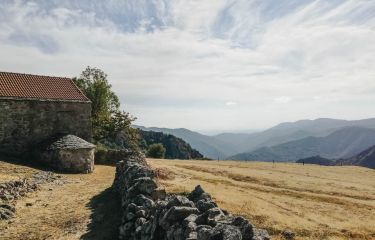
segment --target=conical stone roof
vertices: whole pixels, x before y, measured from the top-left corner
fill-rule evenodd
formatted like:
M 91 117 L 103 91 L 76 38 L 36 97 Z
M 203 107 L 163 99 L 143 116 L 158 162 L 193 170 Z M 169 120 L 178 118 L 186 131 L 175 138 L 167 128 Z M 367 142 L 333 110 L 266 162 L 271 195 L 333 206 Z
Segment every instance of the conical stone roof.
M 50 150 L 65 149 L 88 149 L 95 148 L 95 145 L 88 142 L 74 135 L 66 135 L 60 138 L 59 138 L 55 141 L 48 147 Z

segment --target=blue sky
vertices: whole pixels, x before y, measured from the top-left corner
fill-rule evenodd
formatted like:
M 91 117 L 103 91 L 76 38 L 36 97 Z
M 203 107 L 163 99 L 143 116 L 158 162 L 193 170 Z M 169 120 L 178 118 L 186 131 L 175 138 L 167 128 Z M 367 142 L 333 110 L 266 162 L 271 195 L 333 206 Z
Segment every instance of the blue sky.
M 63 1 L 58 0 L 18 1 L 1 0 L 0 8 L 0 70 L 72 77 L 77 76 L 87 65 L 99 67 L 105 71 L 122 102 L 123 108 L 138 117 L 137 124 L 164 127 L 184 127 L 196 130 L 231 130 L 267 128 L 280 122 L 323 117 L 355 119 L 375 117 L 375 0 L 214 0 L 210 1 L 190 0 L 117 0 L 101 1 L 97 0 Z

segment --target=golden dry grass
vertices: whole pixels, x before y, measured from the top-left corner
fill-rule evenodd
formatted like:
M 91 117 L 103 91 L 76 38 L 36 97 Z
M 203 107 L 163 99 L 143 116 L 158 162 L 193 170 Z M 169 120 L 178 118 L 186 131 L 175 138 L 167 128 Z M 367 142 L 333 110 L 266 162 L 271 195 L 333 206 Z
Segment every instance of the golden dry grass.
M 116 209 L 117 199 L 108 189 L 112 184 L 114 177 L 115 168 L 106 166 L 95 166 L 95 171 L 91 174 L 60 174 L 68 182 L 60 186 L 51 184 L 42 185 L 41 190 L 30 194 L 26 197 L 19 200 L 16 205 L 16 217 L 10 220 L 4 221 L 0 221 L 0 239 L 21 239 L 25 240 L 38 239 L 110 239 L 117 234 L 118 209 Z M 39 170 L 29 167 L 17 165 L 0 161 L 0 182 L 12 180 L 30 176 Z M 31 203 L 33 206 L 26 206 L 26 203 Z
M 211 194 L 221 207 L 248 218 L 257 226 L 267 229 L 275 239 L 280 238 L 280 233 L 287 228 L 297 233 L 298 239 L 375 239 L 375 171 L 370 169 L 358 167 L 328 167 L 312 165 L 301 165 L 290 163 L 276 163 L 278 164 L 256 162 L 214 161 L 149 160 L 149 164 L 160 173 L 159 183 L 166 187 L 168 192 L 184 192 L 191 191 L 196 185 L 200 184 Z

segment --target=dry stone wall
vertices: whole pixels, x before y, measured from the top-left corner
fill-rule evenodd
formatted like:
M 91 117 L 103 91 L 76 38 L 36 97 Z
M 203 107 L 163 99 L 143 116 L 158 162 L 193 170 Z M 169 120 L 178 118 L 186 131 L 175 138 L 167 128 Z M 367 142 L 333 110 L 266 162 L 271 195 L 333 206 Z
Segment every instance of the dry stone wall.
M 40 101 L 34 100 L 24 100 L 0 99 L 0 153 L 5 153 L 11 155 L 21 155 L 31 149 L 37 143 L 57 134 L 73 134 L 90 142 L 91 140 L 91 103 L 83 102 Z
M 57 185 L 61 185 L 65 183 L 65 179 L 63 179 L 60 175 L 56 175 L 51 172 L 41 171 L 34 174 L 31 178 L 12 181 L 6 182 L 0 182 L 0 220 L 6 220 L 11 218 L 15 216 L 16 210 L 16 201 L 21 198 L 27 195 L 28 193 L 36 191 L 40 189 L 40 185 L 48 183 L 53 183 Z
M 204 191 L 201 186 L 197 186 L 188 196 L 176 195 L 167 195 L 164 190 L 159 188 L 155 180 L 155 175 L 141 155 L 137 154 L 130 156 L 117 164 L 115 180 L 113 186 L 121 198 L 123 215 L 119 233 L 120 239 L 133 240 L 137 239 L 146 240 L 262 240 L 269 239 L 268 233 L 264 230 L 255 228 L 249 221 L 239 216 L 234 216 L 228 212 L 218 207 L 209 194 Z
M 104 165 L 114 166 L 120 161 L 123 159 L 127 159 L 129 157 L 134 154 L 132 151 L 124 149 L 125 150 L 107 149 L 97 149 L 95 153 L 95 164 Z

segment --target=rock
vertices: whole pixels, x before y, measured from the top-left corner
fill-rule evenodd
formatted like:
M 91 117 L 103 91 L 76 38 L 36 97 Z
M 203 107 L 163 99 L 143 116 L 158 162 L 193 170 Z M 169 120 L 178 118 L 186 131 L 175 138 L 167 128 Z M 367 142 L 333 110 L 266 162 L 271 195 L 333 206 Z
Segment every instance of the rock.
M 185 225 L 187 225 L 191 222 L 195 222 L 198 217 L 196 214 L 190 214 L 189 216 L 184 219 L 182 224 Z
M 178 206 L 195 207 L 194 203 L 187 198 L 183 196 L 178 195 L 176 196 L 172 196 L 169 200 L 168 198 L 168 203 L 166 207 L 166 208 L 170 208 L 174 206 Z
M 242 240 L 242 236 L 241 233 L 237 227 L 231 225 L 219 224 L 214 228 L 213 229 L 211 235 L 210 240 Z
M 140 210 L 138 206 L 133 203 L 129 203 L 131 204 L 128 204 L 126 208 L 126 212 L 131 212 L 135 213 L 136 211 Z
M 9 204 L 1 203 L 0 206 L 0 208 L 7 209 L 13 212 L 15 212 L 16 211 L 14 206 L 13 206 Z
M 187 217 L 192 214 L 198 214 L 199 212 L 200 211 L 196 208 L 182 206 L 176 207 L 178 206 L 174 206 L 167 211 L 163 217 L 162 222 L 169 222 L 167 223 L 174 222 L 183 220 Z
M 212 229 L 212 227 L 210 226 L 204 225 L 200 225 L 198 226 L 197 227 L 197 238 L 200 240 L 210 240 Z
M 15 213 L 15 208 L 12 206 L 8 204 L 0 204 L 0 220 L 7 220 L 13 217 L 14 217 Z
M 29 202 L 27 202 L 26 205 L 28 207 L 33 206 L 33 203 Z
M 141 206 L 145 208 L 151 208 L 155 206 L 155 202 L 150 198 L 145 196 L 145 195 L 140 194 L 138 195 L 133 199 L 135 204 L 138 206 Z
M 140 194 L 151 195 L 157 187 L 157 186 L 154 180 L 153 180 L 149 177 L 143 177 L 135 180 L 135 184 L 129 189 L 129 192 L 133 192 L 132 191 L 136 192 L 135 196 L 136 195 L 140 193 Z
M 189 234 L 186 238 L 186 240 L 198 240 L 198 237 L 197 232 L 193 232 L 189 233 Z
M 146 219 L 141 217 L 142 218 L 138 218 L 135 223 L 137 227 L 138 226 L 141 226 L 145 224 L 147 220 Z
M 255 228 L 252 230 L 254 231 L 254 235 L 252 240 L 270 240 L 270 238 L 267 231 L 263 229 L 259 229 Z
M 141 217 L 146 217 L 146 211 L 144 210 L 140 210 L 136 212 L 136 216 Z
M 167 195 L 165 189 L 163 188 L 158 187 L 160 188 L 155 189 L 153 193 L 152 192 L 152 197 L 154 201 L 159 200 L 163 200 L 165 199 Z
M 295 237 L 295 233 L 292 231 L 288 229 L 287 229 L 283 231 L 282 234 L 283 238 L 287 240 L 293 240 Z
M 214 227 L 219 223 L 230 224 L 232 223 L 232 219 L 230 216 L 226 216 L 222 211 L 221 209 L 216 207 L 217 208 L 212 208 L 208 210 L 204 213 L 198 216 L 196 220 L 196 223 L 199 225 L 209 225 L 213 227 Z
M 199 211 L 204 212 L 210 209 L 217 207 L 217 204 L 212 201 L 213 200 L 207 199 L 201 199 L 196 202 L 196 205 L 199 210 Z
M 212 208 L 207 211 L 208 215 L 207 216 L 207 224 L 214 227 L 215 226 L 219 223 L 230 223 L 231 219 L 228 218 L 221 210 L 222 209 L 216 208 Z
M 253 229 L 253 225 L 247 220 L 242 217 L 239 216 L 234 218 L 232 224 L 240 229 L 242 235 L 242 239 L 245 240 L 250 240 L 252 239 L 254 234 Z
M 193 191 L 188 195 L 188 197 L 191 201 L 196 202 L 202 199 L 211 199 L 211 196 L 203 190 L 203 188 L 199 185 L 197 185 Z

